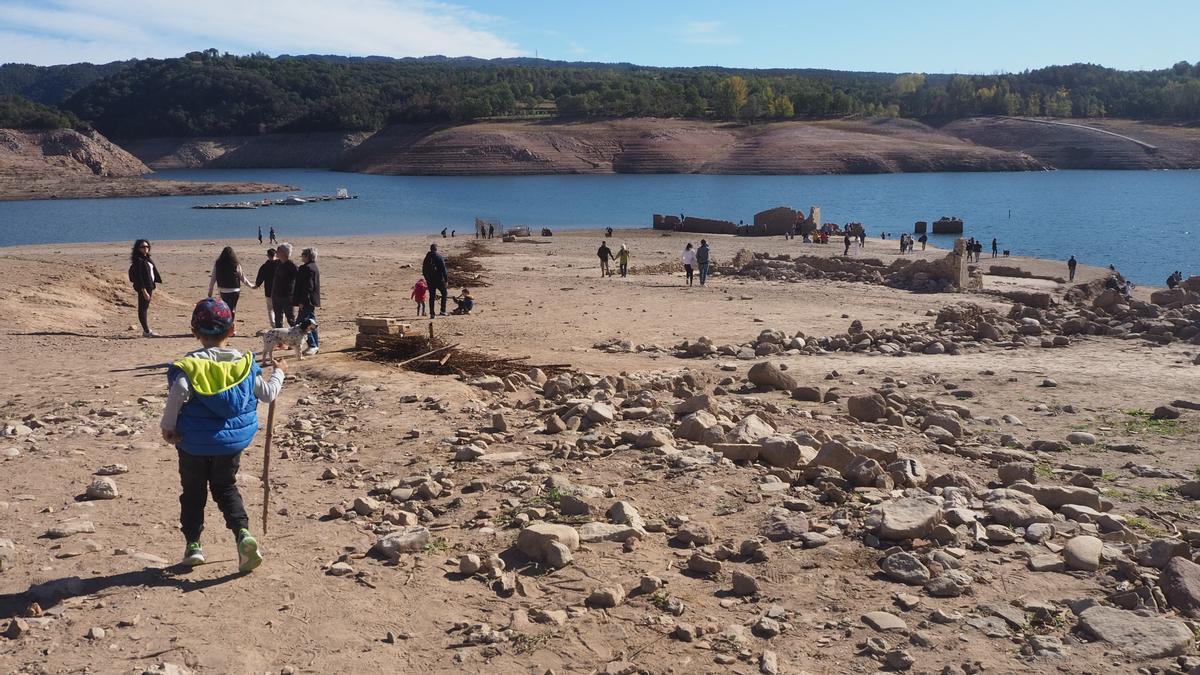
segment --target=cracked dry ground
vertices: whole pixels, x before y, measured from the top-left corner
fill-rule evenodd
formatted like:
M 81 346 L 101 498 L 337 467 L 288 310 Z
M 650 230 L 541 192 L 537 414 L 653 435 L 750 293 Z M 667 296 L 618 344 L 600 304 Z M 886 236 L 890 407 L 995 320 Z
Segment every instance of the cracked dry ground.
M 704 334 L 717 345 L 753 343 L 764 328 L 809 335 L 842 334 L 853 319 L 871 330 L 930 320 L 925 314 L 965 300 L 1006 313 L 1011 304 L 989 295 L 915 295 L 881 286 L 814 280 L 786 283 L 717 277 L 710 288 L 682 288 L 678 275 L 636 274 L 625 280 L 593 278 L 596 235 L 570 234 L 541 245 L 491 243 L 478 315 L 439 320 L 437 331 L 470 349 L 572 366 L 566 379 L 515 378 L 495 390 L 361 360 L 352 353 L 354 315 L 409 312 L 407 293 L 428 240 L 416 237 L 320 239 L 327 307 L 321 310 L 323 351 L 295 366 L 278 407 L 264 567 L 239 577 L 230 538 L 211 504 L 205 541 L 211 563 L 187 573 L 172 567 L 179 553 L 176 461 L 156 433 L 165 384 L 161 370 L 129 368 L 162 363 L 193 347 L 190 338 L 130 339 L 131 307 L 111 305 L 121 295 L 122 245 L 32 247 L 0 255 L 0 304 L 9 316 L 3 348 L 0 537 L 0 672 L 556 672 L 1131 672 L 1187 672 L 1197 663 L 1189 616 L 1200 599 L 1190 544 L 1200 532 L 1200 513 L 1191 499 L 1200 413 L 1184 408 L 1176 420 L 1153 420 L 1143 413 L 1176 400 L 1197 401 L 1195 347 L 1083 336 L 1064 349 L 982 347 L 902 358 L 847 352 L 679 360 L 670 347 Z M 161 332 L 180 334 L 192 299 L 201 296 L 216 243 L 159 242 L 155 257 L 170 274 L 152 312 Z M 682 239 L 621 231 L 641 265 L 672 260 Z M 244 498 L 260 532 L 262 436 L 243 458 Z M 799 401 L 788 392 L 748 383 L 751 367 L 756 381 L 817 388 L 825 402 Z M 107 473 L 119 497 L 86 499 L 96 472 Z M 53 271 L 60 292 L 42 297 L 28 279 Z M 262 301 L 256 295 L 240 308 L 251 333 Z M 614 338 L 649 347 L 637 352 L 592 347 Z M 795 242 L 753 242 L 773 253 L 801 251 Z M 725 260 L 739 243 L 715 237 L 715 256 Z M 893 420 L 863 421 L 879 403 Z M 235 347 L 255 349 L 253 338 L 235 338 Z

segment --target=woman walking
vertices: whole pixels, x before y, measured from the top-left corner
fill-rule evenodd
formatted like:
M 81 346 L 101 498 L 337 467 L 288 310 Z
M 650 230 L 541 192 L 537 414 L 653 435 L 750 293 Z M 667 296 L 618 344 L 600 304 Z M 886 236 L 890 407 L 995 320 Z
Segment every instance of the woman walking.
M 143 337 L 161 337 L 158 333 L 151 330 L 148 325 L 148 311 L 156 285 L 163 282 L 158 269 L 151 258 L 151 243 L 145 239 L 137 239 L 133 245 L 131 253 L 131 264 L 129 269 L 128 276 L 138 297 L 138 318 L 143 330 Z
M 308 348 L 302 352 L 304 356 L 317 355 L 319 348 L 319 340 L 315 314 L 316 308 L 321 306 L 320 293 L 320 276 L 317 264 L 318 251 L 314 246 L 302 249 L 301 256 L 302 265 L 298 268 L 295 281 L 292 304 L 300 306 L 296 318 L 297 323 L 309 318 L 314 322 L 314 326 L 308 334 L 307 338 Z
M 688 242 L 680 258 L 686 273 L 686 283 L 689 287 L 693 285 L 694 267 L 696 256 L 692 243 Z
M 212 269 L 208 291 L 208 296 L 213 297 L 214 286 L 218 291 L 221 300 L 225 302 L 236 317 L 236 309 L 240 295 L 240 291 L 243 284 L 252 287 L 256 284 L 245 276 L 237 256 L 231 247 L 226 246 L 216 260 Z

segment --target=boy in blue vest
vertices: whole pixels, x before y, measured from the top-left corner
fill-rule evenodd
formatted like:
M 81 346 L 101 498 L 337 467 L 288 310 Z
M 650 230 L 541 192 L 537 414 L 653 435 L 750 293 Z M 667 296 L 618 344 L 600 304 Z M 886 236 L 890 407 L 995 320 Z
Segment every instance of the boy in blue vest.
M 263 562 L 257 543 L 248 530 L 249 521 L 236 482 L 242 451 L 250 445 L 258 429 L 257 401 L 271 402 L 279 395 L 285 377 L 286 362 L 275 360 L 270 378 L 265 378 L 252 353 L 243 354 L 227 345 L 234 332 L 233 313 L 224 301 L 210 297 L 200 301 L 194 309 L 191 322 L 192 332 L 204 347 L 188 353 L 168 369 L 168 396 L 160 425 L 162 437 L 177 448 L 182 492 L 180 496 L 181 526 L 186 542 L 183 564 L 193 566 L 206 562 L 199 538 L 203 529 L 207 493 L 210 489 L 237 544 L 240 572 L 250 572 Z

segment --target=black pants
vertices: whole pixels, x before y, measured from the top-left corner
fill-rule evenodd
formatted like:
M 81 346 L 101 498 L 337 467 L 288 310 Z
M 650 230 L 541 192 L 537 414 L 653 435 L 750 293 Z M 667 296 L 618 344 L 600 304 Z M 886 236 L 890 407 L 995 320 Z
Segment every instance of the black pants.
M 147 296 L 144 296 L 142 291 L 137 291 L 138 299 L 138 318 L 144 332 L 150 332 L 148 325 L 148 309 L 150 305 L 153 291 L 146 291 Z
M 294 308 L 289 297 L 289 299 L 272 298 L 273 314 L 273 323 L 275 328 L 279 328 L 283 327 L 283 319 L 286 318 L 289 327 L 295 324 L 295 319 Z
M 221 300 L 225 302 L 229 306 L 232 313 L 236 314 L 236 309 L 240 296 L 240 292 L 234 293 L 228 293 L 222 292 L 219 293 Z
M 227 528 L 236 534 L 241 528 L 248 528 L 249 522 L 240 494 L 236 486 L 236 477 L 239 468 L 241 452 L 230 455 L 208 456 L 192 455 L 178 449 L 179 468 L 182 491 L 179 499 L 181 507 L 180 523 L 182 532 L 187 542 L 199 541 L 204 525 L 204 513 L 209 489 L 224 516 Z
M 429 287 L 429 312 L 430 316 L 435 315 L 435 302 L 438 296 L 439 290 L 441 295 L 440 306 L 440 314 L 446 315 L 447 299 L 448 294 L 446 282 L 432 282 L 426 280 Z
M 686 281 L 687 285 L 692 285 L 693 281 L 694 271 L 692 265 L 685 264 L 684 266 L 686 274 Z

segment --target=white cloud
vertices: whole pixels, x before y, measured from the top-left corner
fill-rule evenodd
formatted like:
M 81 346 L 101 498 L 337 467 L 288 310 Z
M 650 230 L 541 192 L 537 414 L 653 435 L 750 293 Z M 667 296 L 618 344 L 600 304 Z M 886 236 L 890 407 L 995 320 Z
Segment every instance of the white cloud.
M 699 45 L 733 45 L 739 43 L 739 37 L 729 32 L 728 28 L 720 21 L 690 21 L 683 24 L 680 38 L 682 42 Z
M 490 58 L 524 55 L 524 50 L 489 29 L 503 21 L 456 5 L 426 0 L 343 0 L 335 4 L 324 0 L 213 0 L 164 3 L 160 0 L 54 0 L 48 1 L 0 0 L 0 62 L 24 62 L 44 64 L 84 61 L 102 62 L 137 57 L 170 57 L 210 47 L 241 54 L 259 50 L 267 53 L 408 56 L 440 55 Z

